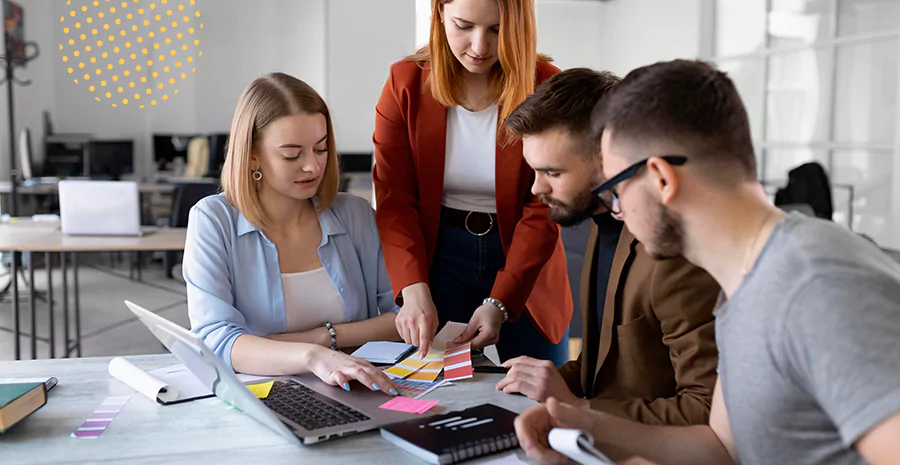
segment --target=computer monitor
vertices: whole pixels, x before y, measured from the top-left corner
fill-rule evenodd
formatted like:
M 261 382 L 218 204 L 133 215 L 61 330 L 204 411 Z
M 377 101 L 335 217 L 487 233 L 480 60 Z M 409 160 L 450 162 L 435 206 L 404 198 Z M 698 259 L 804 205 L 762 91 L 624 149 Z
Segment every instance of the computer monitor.
M 358 172 L 370 172 L 372 169 L 373 152 L 340 152 L 341 170 L 343 173 Z
M 134 172 L 134 144 L 133 140 L 104 140 L 90 142 L 90 167 L 89 174 L 92 179 L 118 180 L 124 174 L 130 174 Z
M 153 139 L 154 159 L 157 167 L 157 171 L 164 172 L 172 171 L 174 162 L 176 158 L 182 158 L 186 164 L 188 145 L 192 137 L 201 136 L 200 134 L 154 134 Z

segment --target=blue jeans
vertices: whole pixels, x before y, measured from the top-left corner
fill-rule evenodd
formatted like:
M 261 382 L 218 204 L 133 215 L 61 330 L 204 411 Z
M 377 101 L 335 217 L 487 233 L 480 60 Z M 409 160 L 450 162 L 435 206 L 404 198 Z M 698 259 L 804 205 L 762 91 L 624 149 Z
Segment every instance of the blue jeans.
M 496 228 L 484 236 L 477 237 L 462 229 L 453 228 L 442 221 L 430 275 L 430 287 L 432 298 L 437 309 L 441 326 L 450 321 L 468 323 L 474 312 L 490 294 L 498 271 L 505 265 L 505 258 L 499 233 Z M 524 355 L 538 359 L 551 360 L 558 367 L 569 361 L 568 346 L 569 333 L 568 328 L 559 344 L 554 344 L 543 337 L 530 317 L 525 311 L 517 321 L 503 324 L 497 345 L 501 361 Z

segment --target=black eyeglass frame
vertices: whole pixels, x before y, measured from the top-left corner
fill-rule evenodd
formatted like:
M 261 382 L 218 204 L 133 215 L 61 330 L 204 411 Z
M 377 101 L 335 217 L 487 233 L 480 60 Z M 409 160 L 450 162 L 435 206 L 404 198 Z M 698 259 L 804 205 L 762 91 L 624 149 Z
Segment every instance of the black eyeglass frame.
M 613 214 L 617 214 L 621 213 L 621 208 L 619 204 L 618 194 L 612 189 L 622 182 L 633 177 L 645 166 L 649 159 L 654 157 L 648 157 L 633 164 L 605 182 L 592 190 L 593 195 L 597 196 L 601 203 Z M 674 166 L 679 166 L 683 165 L 688 161 L 688 157 L 681 155 L 665 155 L 656 157 L 661 159 Z M 612 198 L 612 202 L 607 203 L 602 194 L 610 191 Z

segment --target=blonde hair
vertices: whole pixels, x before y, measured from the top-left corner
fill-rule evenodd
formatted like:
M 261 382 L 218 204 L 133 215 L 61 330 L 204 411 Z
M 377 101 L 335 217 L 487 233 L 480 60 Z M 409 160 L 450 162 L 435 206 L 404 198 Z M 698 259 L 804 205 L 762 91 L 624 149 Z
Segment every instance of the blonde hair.
M 338 192 L 340 173 L 339 161 L 334 139 L 333 128 L 329 110 L 321 96 L 305 82 L 283 73 L 270 73 L 254 80 L 242 93 L 236 108 L 227 145 L 227 151 L 221 177 L 222 187 L 227 199 L 250 223 L 259 228 L 263 228 L 271 224 L 271 218 L 267 218 L 262 207 L 251 171 L 251 156 L 254 146 L 259 140 L 268 124 L 281 117 L 302 114 L 323 114 L 326 120 L 328 157 L 325 172 L 316 194 L 320 212 L 330 206 Z
M 500 111 L 498 121 L 501 131 L 505 120 L 519 104 L 534 91 L 537 62 L 550 62 L 551 58 L 536 53 L 536 26 L 534 4 L 533 0 L 497 0 L 500 12 L 500 22 L 498 52 L 498 62 L 490 71 L 491 95 L 497 101 Z M 441 7 L 453 0 L 432 0 L 432 13 L 429 44 L 405 59 L 419 63 L 421 67 L 431 66 L 427 82 L 436 101 L 446 107 L 462 106 L 462 89 L 464 68 L 452 53 L 441 18 Z

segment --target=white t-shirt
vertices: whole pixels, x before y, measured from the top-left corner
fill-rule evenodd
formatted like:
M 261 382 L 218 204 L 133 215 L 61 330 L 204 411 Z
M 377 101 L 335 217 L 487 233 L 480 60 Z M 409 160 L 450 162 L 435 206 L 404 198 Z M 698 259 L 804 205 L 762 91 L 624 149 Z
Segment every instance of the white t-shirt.
M 460 106 L 449 108 L 447 113 L 446 152 L 442 205 L 456 210 L 496 213 L 495 179 L 496 143 L 498 116 L 498 106 L 494 104 L 483 110 L 472 112 Z
M 310 330 L 322 326 L 327 322 L 337 324 L 346 322 L 345 310 L 342 299 L 332 283 L 324 267 L 304 272 L 281 274 L 284 291 L 286 320 L 286 332 L 300 332 Z

